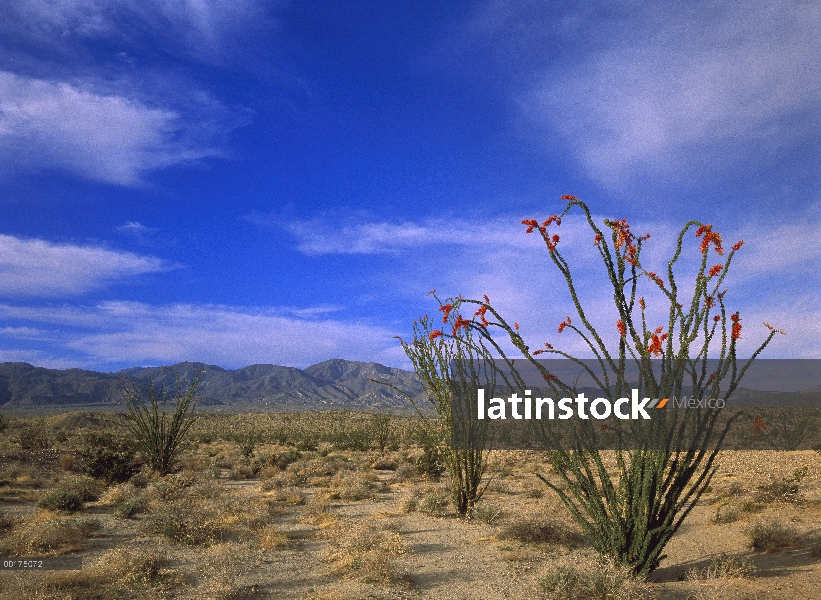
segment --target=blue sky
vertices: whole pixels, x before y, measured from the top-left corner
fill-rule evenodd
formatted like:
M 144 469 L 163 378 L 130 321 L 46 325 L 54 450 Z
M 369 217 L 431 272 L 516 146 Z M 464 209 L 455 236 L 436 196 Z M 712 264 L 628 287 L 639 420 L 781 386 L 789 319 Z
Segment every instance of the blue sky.
M 427 291 L 489 298 L 531 340 L 581 352 L 578 340 L 555 331 L 571 305 L 539 239 L 523 234 L 522 218 L 543 219 L 563 208 L 562 194 L 574 194 L 588 203 L 597 219 L 627 217 L 637 233 L 651 232 L 647 266 L 661 272 L 674 235 L 689 218 L 713 224 L 728 244 L 745 239 L 728 281 L 727 305 L 743 317 L 742 351 L 749 354 L 766 333 L 762 320 L 788 331 L 769 348 L 767 356 L 821 358 L 821 65 L 821 9 L 817 2 L 446 2 L 290 2 L 0 0 L 0 360 L 103 370 L 195 360 L 231 368 L 257 363 L 305 366 L 333 357 L 409 366 L 394 335 L 409 336 L 414 317 L 437 310 Z M 589 233 L 572 217 L 562 224 L 562 239 L 594 321 L 615 336 Z

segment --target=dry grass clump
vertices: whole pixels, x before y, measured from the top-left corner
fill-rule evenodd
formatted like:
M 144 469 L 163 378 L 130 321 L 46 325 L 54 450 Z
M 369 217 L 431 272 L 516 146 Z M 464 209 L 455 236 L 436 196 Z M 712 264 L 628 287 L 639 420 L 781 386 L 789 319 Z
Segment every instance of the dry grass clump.
M 289 541 L 287 533 L 280 530 L 273 524 L 267 524 L 258 529 L 255 533 L 255 539 L 257 547 L 262 550 L 268 550 L 286 547 Z
M 652 598 L 655 596 L 648 586 L 631 575 L 629 569 L 616 566 L 602 559 L 598 559 L 591 565 L 580 564 L 561 566 L 541 579 L 540 583 L 545 597 L 550 600 L 640 600 Z
M 147 533 L 162 535 L 171 542 L 192 546 L 209 546 L 223 539 L 225 532 L 225 521 L 226 515 L 220 506 L 212 502 L 204 502 L 194 498 L 189 498 L 172 502 L 146 517 L 144 527 Z
M 208 598 L 218 600 L 249 600 L 255 598 L 262 598 L 263 594 L 256 584 L 242 585 L 242 580 L 257 571 L 262 563 L 262 558 L 259 554 L 240 544 L 231 542 L 224 542 L 211 547 L 205 553 L 200 570 L 203 580 L 201 594 Z
M 82 550 L 87 539 L 103 527 L 97 519 L 90 518 L 78 519 L 71 519 L 61 518 L 49 512 L 43 512 L 13 525 L 8 533 L 0 542 L 0 554 L 21 556 L 50 555 L 56 555 L 68 552 Z
M 795 530 L 776 521 L 763 521 L 754 524 L 744 532 L 749 539 L 750 547 L 755 550 L 767 552 L 775 552 L 793 547 L 797 544 L 799 536 Z
M 105 506 L 114 506 L 143 496 L 143 492 L 136 487 L 132 482 L 117 484 L 110 487 L 99 497 L 99 504 Z
M 443 517 L 447 515 L 451 502 L 451 497 L 449 489 L 445 487 L 433 485 L 415 487 L 401 505 L 404 512 L 415 512 L 417 511 L 430 516 Z
M 373 475 L 359 472 L 343 471 L 336 474 L 331 482 L 331 498 L 355 501 L 366 499 L 376 500 L 376 486 Z
M 417 470 L 415 465 L 407 462 L 404 462 L 396 468 L 392 481 L 400 483 L 405 482 L 414 481 L 417 477 Z
M 551 544 L 571 546 L 577 545 L 581 540 L 581 535 L 566 523 L 547 518 L 528 519 L 518 520 L 503 527 L 497 537 L 504 540 L 515 540 L 523 543 L 540 544 Z
M 233 480 L 245 480 L 252 479 L 256 477 L 256 475 L 253 470 L 250 466 L 239 464 L 241 465 L 235 465 L 231 470 L 229 477 Z
M 338 518 L 331 510 L 330 504 L 327 498 L 319 493 L 315 493 L 302 511 L 301 521 L 320 527 L 325 528 L 333 526 L 338 522 Z
M 273 494 L 270 495 L 271 500 L 279 502 L 284 502 L 289 505 L 296 506 L 304 504 L 306 500 L 305 495 L 302 491 L 295 487 L 287 487 L 275 490 Z
M 74 469 L 75 465 L 75 458 L 72 454 L 64 453 L 60 455 L 58 460 L 60 467 L 65 471 L 70 471 Z
M 704 568 L 700 569 L 694 569 L 687 572 L 686 578 L 692 581 L 696 580 L 700 581 L 720 579 L 747 578 L 755 574 L 757 568 L 745 558 L 737 555 L 722 554 L 712 558 Z
M 408 587 L 413 583 L 409 576 L 398 571 L 394 559 L 406 553 L 406 548 L 399 532 L 386 528 L 379 528 L 372 524 L 352 523 L 345 523 L 330 529 L 328 533 L 329 548 L 324 558 L 331 563 L 331 573 L 353 576 L 366 583 L 378 583 Z
M 500 521 L 504 514 L 501 508 L 491 504 L 481 503 L 479 506 L 475 507 L 471 515 L 471 518 L 487 524 L 492 525 Z

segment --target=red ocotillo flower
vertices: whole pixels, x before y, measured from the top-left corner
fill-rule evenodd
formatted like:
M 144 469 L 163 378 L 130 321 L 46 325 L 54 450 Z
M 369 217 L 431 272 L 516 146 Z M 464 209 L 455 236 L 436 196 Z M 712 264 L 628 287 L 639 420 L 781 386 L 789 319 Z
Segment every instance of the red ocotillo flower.
M 661 334 L 662 328 L 658 327 L 655 333 L 651 336 L 651 341 L 647 348 L 647 352 L 656 356 L 663 354 L 662 344 L 667 338 L 669 334 Z
M 432 340 L 443 335 L 443 332 L 440 330 L 434 330 L 429 334 L 429 338 Z
M 532 233 L 533 230 L 539 226 L 538 222 L 534 219 L 522 219 L 521 223 L 528 226 L 526 232 L 528 234 Z
M 648 277 L 649 277 L 655 282 L 659 285 L 663 287 L 664 286 L 664 282 L 658 275 L 653 272 L 648 272 Z
M 754 417 L 753 427 L 754 435 L 758 437 L 763 432 L 768 432 L 768 427 L 764 419 L 759 416 Z
M 644 310 L 646 307 L 645 301 L 643 297 L 640 297 L 639 300 L 639 305 L 642 310 Z
M 443 318 L 443 323 L 446 323 L 449 317 L 449 315 L 453 308 L 453 304 L 445 304 L 441 306 L 438 309 L 444 313 Z
M 740 322 L 740 316 L 738 312 L 731 315 L 732 327 L 732 331 L 731 335 L 732 339 L 736 340 L 741 338 L 741 334 L 742 326 Z
M 594 238 L 594 245 L 599 245 L 602 239 L 602 235 L 597 233 Z
M 556 380 L 558 379 L 557 376 L 556 376 L 552 374 L 548 373 L 542 376 L 544 380 L 549 382 L 550 381 Z
M 625 337 L 627 332 L 626 327 L 622 320 L 618 320 L 616 324 L 616 325 L 621 337 Z
M 566 320 L 561 323 L 560 324 L 558 328 L 558 333 L 562 333 L 562 332 L 565 328 L 566 327 L 571 325 L 571 320 L 569 316 L 569 314 L 566 319 Z
M 470 321 L 462 317 L 462 315 L 457 315 L 457 319 L 455 323 L 452 331 L 452 335 L 456 335 L 457 331 L 461 328 L 466 328 L 470 325 Z
M 732 250 L 735 251 L 739 250 L 743 245 L 745 241 L 741 240 L 736 243 L 736 244 L 732 246 Z
M 708 275 L 711 277 L 715 276 L 719 274 L 723 268 L 723 266 L 717 264 L 710 268 Z

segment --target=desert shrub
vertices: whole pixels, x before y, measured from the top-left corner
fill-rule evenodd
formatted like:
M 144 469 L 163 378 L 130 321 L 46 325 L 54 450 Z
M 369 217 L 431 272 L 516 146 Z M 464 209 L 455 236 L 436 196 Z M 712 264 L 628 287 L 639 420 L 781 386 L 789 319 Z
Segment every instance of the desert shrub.
M 301 505 L 305 503 L 305 494 L 295 487 L 288 487 L 284 488 L 278 489 L 271 497 L 272 500 L 280 502 L 284 502 L 291 505 Z
M 748 560 L 742 556 L 722 554 L 712 558 L 704 568 L 691 570 L 686 574 L 686 578 L 692 580 L 706 580 L 736 578 L 746 578 L 752 576 L 756 571 L 756 567 Z
M 471 517 L 474 519 L 487 524 L 492 525 L 498 522 L 503 517 L 503 511 L 498 506 L 481 503 L 475 507 Z
M 171 501 L 176 500 L 189 494 L 187 490 L 199 481 L 193 477 L 167 476 L 153 482 L 148 488 L 149 496 L 155 499 L 165 501 Z
M 336 474 L 331 482 L 332 497 L 355 501 L 375 498 L 375 494 L 376 486 L 372 478 L 365 474 L 348 471 L 344 471 Z
M 745 533 L 749 539 L 750 547 L 755 550 L 767 552 L 775 552 L 795 546 L 798 540 L 798 535 L 796 531 L 790 527 L 782 524 L 776 521 L 765 521 L 756 523 L 747 529 Z
M 69 471 L 73 470 L 76 462 L 74 457 L 72 454 L 64 453 L 60 455 L 58 460 L 60 467 L 65 471 Z
M 296 462 L 302 458 L 302 453 L 295 449 L 291 449 L 284 452 L 272 454 L 269 460 L 270 464 L 281 470 L 285 469 L 291 464 Z
M 168 411 L 169 393 L 163 381 L 158 390 L 154 382 L 150 380 L 148 385 L 139 386 L 131 380 L 120 381 L 121 394 L 129 413 L 125 424 L 146 456 L 148 465 L 160 475 L 166 475 L 175 469 L 178 458 L 190 429 L 196 420 L 196 396 L 201 373 L 198 373 L 193 383 L 184 384 L 175 372 L 176 392 L 172 401 L 174 405 L 173 413 Z
M 120 518 L 129 519 L 148 510 L 148 499 L 144 497 L 136 497 L 124 501 L 116 505 L 114 508 L 113 514 Z
M 23 423 L 18 429 L 18 441 L 22 450 L 44 450 L 51 448 L 51 442 L 49 438 L 48 432 L 44 424 L 40 420 Z
M 10 417 L 6 414 L 4 410 L 0 410 L 0 433 L 6 430 L 10 422 Z
M 104 491 L 104 487 L 99 480 L 89 476 L 74 476 L 63 479 L 58 486 L 61 491 L 70 492 L 74 493 L 79 496 L 82 501 L 92 501 L 97 500 Z
M 799 494 L 801 481 L 808 475 L 808 467 L 805 467 L 795 470 L 791 476 L 777 479 L 767 484 L 758 487 L 759 496 L 759 500 L 763 502 L 774 502 L 778 501 L 785 502 L 793 501 L 797 499 Z
M 389 412 L 388 414 L 376 414 L 372 415 L 367 426 L 369 431 L 369 436 L 376 448 L 383 455 L 388 448 L 394 450 L 398 448 L 398 440 L 392 429 L 392 416 Z
M 109 581 L 128 586 L 157 584 L 167 579 L 169 561 L 165 552 L 160 548 L 143 549 L 117 548 L 109 551 L 100 558 L 94 569 L 96 574 Z
M 403 482 L 412 481 L 416 478 L 417 474 L 416 466 L 410 463 L 404 462 L 398 466 L 392 479 L 397 482 Z
M 360 580 L 367 583 L 400 584 L 410 584 L 410 578 L 397 571 L 394 558 L 405 554 L 406 549 L 400 534 L 396 531 L 381 529 L 371 524 L 357 524 L 339 525 L 330 530 L 328 536 L 329 548 L 324 559 L 331 563 L 333 572 L 355 576 Z
M 388 457 L 380 457 L 377 461 L 372 464 L 372 468 L 376 470 L 387 470 L 394 471 L 397 469 L 398 465 L 396 460 L 392 458 Z
M 525 543 L 539 543 L 569 545 L 574 545 L 580 542 L 580 536 L 564 523 L 548 519 L 522 519 L 509 524 L 502 528 L 498 535 L 499 539 L 510 539 Z
M 446 471 L 445 456 L 439 440 L 431 431 L 421 427 L 415 431 L 415 439 L 422 449 L 422 453 L 416 461 L 416 473 L 432 481 L 438 481 L 442 474 Z
M 255 476 L 255 474 L 250 466 L 242 465 L 237 465 L 232 468 L 229 476 L 233 480 L 242 480 L 253 479 Z
M 429 486 L 414 489 L 404 501 L 402 507 L 405 512 L 413 512 L 417 511 L 427 515 L 441 517 L 446 515 L 448 507 L 450 504 L 450 496 L 448 490 L 441 487 Z
M 212 507 L 190 501 L 177 501 L 147 516 L 144 521 L 146 530 L 150 533 L 159 533 L 171 542 L 191 546 L 209 546 L 223 539 L 224 531 L 222 524 L 224 517 L 219 511 L 217 507 Z
M 104 480 L 108 483 L 122 483 L 132 478 L 140 469 L 142 465 L 137 457 L 134 445 L 128 440 L 115 437 L 109 433 L 90 433 L 83 436 L 86 447 L 80 454 L 83 460 L 82 471 L 92 477 Z
M 577 567 L 561 567 L 549 573 L 540 581 L 542 589 L 546 597 L 551 600 L 636 600 L 653 597 L 651 593 L 644 584 L 633 576 L 629 569 L 617 566 L 603 560 L 597 563 L 593 569 L 584 569 Z
M 105 506 L 114 506 L 140 496 L 142 492 L 131 482 L 117 484 L 110 487 L 99 497 L 99 504 Z
M 29 520 L 16 524 L 9 534 L 0 543 L 0 554 L 26 555 L 51 554 L 57 554 L 82 549 L 84 541 L 102 528 L 101 523 L 95 519 L 72 519 L 43 517 L 42 515 L 36 515 Z
M 81 510 L 83 506 L 82 498 L 77 494 L 73 492 L 60 490 L 55 490 L 48 493 L 37 502 L 37 507 L 48 510 L 72 513 Z
M 248 547 L 234 542 L 225 542 L 210 547 L 204 554 L 202 564 L 198 570 L 202 579 L 205 597 L 216 600 L 253 600 L 267 596 L 255 585 L 244 587 L 239 585 L 240 580 L 249 573 L 259 569 L 262 564 L 262 558 L 259 552 L 249 551 Z
M 289 541 L 288 534 L 280 530 L 275 525 L 269 524 L 257 530 L 255 536 L 257 547 L 263 550 L 267 550 L 286 547 Z

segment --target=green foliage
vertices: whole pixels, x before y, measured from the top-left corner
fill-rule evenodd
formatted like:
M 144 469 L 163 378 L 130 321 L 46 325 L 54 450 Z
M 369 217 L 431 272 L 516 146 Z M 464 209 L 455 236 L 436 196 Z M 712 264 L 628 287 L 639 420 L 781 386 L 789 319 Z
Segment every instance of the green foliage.
M 82 498 L 77 494 L 73 492 L 61 490 L 55 490 L 48 493 L 37 502 L 37 507 L 48 510 L 72 513 L 81 510 L 83 506 Z
M 138 497 L 129 499 L 115 506 L 114 511 L 114 515 L 120 518 L 128 519 L 140 513 L 146 512 L 148 508 L 148 500 L 144 497 Z
M 455 299 L 452 310 L 474 304 L 481 321 L 468 324 L 506 361 L 510 371 L 500 374 L 511 389 L 526 389 L 523 378 L 489 331 L 497 327 L 543 377 L 556 398 L 577 396 L 575 386 L 562 381 L 534 357 L 548 353 L 575 362 L 609 398 L 621 398 L 637 387 L 640 397 L 671 398 L 691 397 L 728 400 L 751 363 L 778 332 L 774 327 L 746 364 L 738 365 L 735 348 L 742 329 L 740 314 L 727 315 L 723 285 L 734 255 L 743 243 L 736 244 L 721 265 L 707 266 L 711 251 L 723 257 L 722 237 L 709 226 L 690 220 L 678 234 L 673 257 L 667 264 L 666 281 L 642 266 L 642 247 L 649 236 L 635 237 L 626 221 L 604 220 L 608 236 L 594 222 L 587 205 L 568 195 L 566 210 L 540 224 L 534 220 L 524 220 L 528 233 L 538 230 L 546 244 L 551 261 L 564 279 L 577 315 L 560 323 L 558 331 L 570 330 L 580 337 L 594 359 L 585 362 L 548 344 L 532 352 L 520 334 L 518 324 L 509 325 L 484 297 L 484 301 Z M 664 557 L 663 549 L 709 485 L 717 467 L 714 461 L 730 426 L 730 420 L 717 427 L 719 410 L 688 409 L 679 414 L 674 404 L 670 410 L 655 412 L 652 421 L 632 425 L 633 449 L 629 451 L 618 436 L 615 475 L 609 472 L 598 446 L 599 425 L 592 420 L 581 421 L 570 444 L 559 442 L 550 422 L 533 422 L 548 449 L 551 466 L 563 485 L 540 475 L 540 479 L 558 495 L 599 552 L 643 577 L 655 569 Z M 560 251 L 560 236 L 548 230 L 551 225 L 558 225 L 573 207 L 580 208 L 590 229 L 592 246 L 602 260 L 615 306 L 613 330 L 602 333 L 596 329 L 588 317 L 566 259 Z M 689 297 L 680 286 L 678 264 L 686 234 L 692 227 L 700 241 L 700 265 Z M 668 314 L 666 326 L 649 327 L 645 300 L 637 291 L 645 280 Z M 628 364 L 638 370 L 638 381 L 628 381 Z M 615 349 L 604 342 L 616 334 L 620 335 Z M 707 369 L 708 354 L 715 367 Z M 718 351 L 710 346 L 718 341 Z
M 121 393 L 129 412 L 126 426 L 134 437 L 141 451 L 145 453 L 149 467 L 161 475 L 166 475 L 175 469 L 177 460 L 190 429 L 196 420 L 196 395 L 201 374 L 198 373 L 193 383 L 184 384 L 175 372 L 176 386 L 176 393 L 173 399 L 174 411 L 168 412 L 168 392 L 164 381 L 158 389 L 153 381 L 141 386 L 130 380 L 120 381 Z
M 51 443 L 45 425 L 39 420 L 32 420 L 21 425 L 18 430 L 18 440 L 20 445 L 23 450 L 45 450 L 51 448 Z

